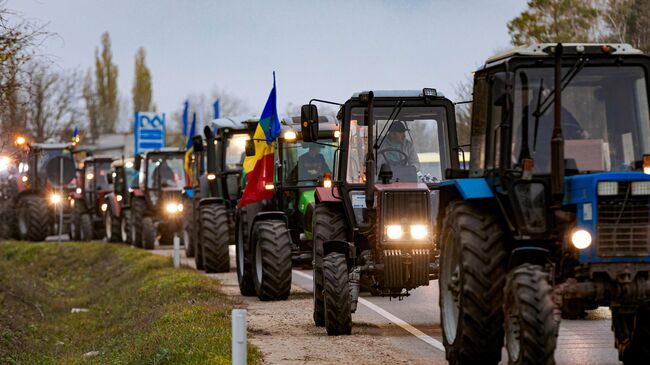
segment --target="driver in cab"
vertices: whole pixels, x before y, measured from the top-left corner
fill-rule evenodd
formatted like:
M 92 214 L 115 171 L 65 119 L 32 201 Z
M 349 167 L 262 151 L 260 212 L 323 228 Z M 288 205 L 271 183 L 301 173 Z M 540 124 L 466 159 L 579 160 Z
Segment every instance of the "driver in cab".
M 325 172 L 331 172 L 324 157 L 320 151 L 323 146 L 316 144 L 310 144 L 308 152 L 300 156 L 298 162 L 299 180 L 307 180 L 316 179 L 322 177 Z
M 391 124 L 388 133 L 379 150 L 379 167 L 383 162 L 387 162 L 392 166 L 415 166 L 419 171 L 419 159 L 412 142 L 406 138 L 406 133 L 407 129 L 403 122 L 399 121 L 396 121 Z

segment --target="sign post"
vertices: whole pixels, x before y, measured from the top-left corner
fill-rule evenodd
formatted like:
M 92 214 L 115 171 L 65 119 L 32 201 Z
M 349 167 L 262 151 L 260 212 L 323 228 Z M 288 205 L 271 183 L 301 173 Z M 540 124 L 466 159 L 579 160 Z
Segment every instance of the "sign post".
M 165 127 L 166 125 L 165 114 L 159 115 L 155 113 L 147 112 L 136 112 L 134 118 L 135 125 L 134 128 L 135 153 L 136 155 L 144 151 L 158 149 L 165 147 L 166 130 Z

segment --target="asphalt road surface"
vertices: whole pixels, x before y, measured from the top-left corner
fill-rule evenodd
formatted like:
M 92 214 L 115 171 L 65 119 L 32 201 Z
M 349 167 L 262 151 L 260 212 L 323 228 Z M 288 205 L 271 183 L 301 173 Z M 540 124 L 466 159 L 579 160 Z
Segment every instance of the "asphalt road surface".
M 242 303 L 249 310 L 249 332 L 252 342 L 261 349 L 265 356 L 265 363 L 331 363 L 360 362 L 389 363 L 402 362 L 409 363 L 446 364 L 442 343 L 438 302 L 438 281 L 431 281 L 429 287 L 422 287 L 411 292 L 411 296 L 401 301 L 394 299 L 362 295 L 357 312 L 353 314 L 354 327 L 352 336 L 342 336 L 337 338 L 327 337 L 324 328 L 315 327 L 311 321 L 311 305 L 312 279 L 310 270 L 293 270 L 292 294 L 286 302 L 261 302 L 254 297 L 241 297 L 238 291 L 234 257 L 234 247 L 231 245 L 231 272 L 223 274 L 212 274 L 208 275 L 222 281 L 226 293 Z M 614 347 L 614 338 L 610 328 L 610 314 L 608 308 L 601 308 L 589 313 L 588 319 L 575 321 L 564 320 L 561 325 L 558 346 L 555 356 L 557 364 L 619 364 L 617 353 Z M 382 348 L 382 356 L 372 359 L 363 354 L 367 347 Z M 159 247 L 154 253 L 167 256 L 172 254 L 171 247 Z M 193 259 L 188 259 L 181 255 L 183 264 L 194 267 Z M 507 364 L 507 356 L 504 350 L 501 363 Z

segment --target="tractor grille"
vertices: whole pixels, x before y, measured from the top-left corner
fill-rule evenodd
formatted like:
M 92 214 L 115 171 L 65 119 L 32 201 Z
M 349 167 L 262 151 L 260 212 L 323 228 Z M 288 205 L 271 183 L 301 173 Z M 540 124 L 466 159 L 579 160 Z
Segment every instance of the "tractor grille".
M 635 196 L 627 193 L 631 182 L 619 181 L 619 195 L 611 196 L 599 196 L 597 207 L 598 215 L 597 219 L 598 243 L 597 252 L 599 256 L 615 257 L 646 256 L 650 253 L 650 196 Z
M 382 215 L 384 224 L 425 223 L 429 223 L 429 195 L 428 191 L 389 191 L 384 193 L 382 201 Z

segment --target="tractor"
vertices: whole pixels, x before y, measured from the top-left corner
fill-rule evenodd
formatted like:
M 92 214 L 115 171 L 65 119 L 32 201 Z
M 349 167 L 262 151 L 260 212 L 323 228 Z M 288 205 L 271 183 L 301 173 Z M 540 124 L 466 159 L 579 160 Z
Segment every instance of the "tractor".
M 191 194 L 188 194 L 188 208 L 185 214 L 184 235 L 186 254 L 190 257 L 194 256 L 197 269 L 204 269 L 208 272 L 228 272 L 230 268 L 229 247 L 234 241 L 234 215 L 236 203 L 242 192 L 241 180 L 243 159 L 246 143 L 250 139 L 258 120 L 245 117 L 216 118 L 212 123 L 212 128 L 208 127 L 204 128 L 205 144 L 200 134 L 192 138 L 193 153 L 189 162 L 191 167 Z
M 236 243 L 237 263 L 240 281 L 240 289 L 243 295 L 256 294 L 260 300 L 284 300 L 289 296 L 291 287 L 291 266 L 310 264 L 312 260 L 312 219 L 314 208 L 315 186 L 331 185 L 339 134 L 338 126 L 333 122 L 321 123 L 317 141 L 305 142 L 300 135 L 300 118 L 295 118 L 283 118 L 281 122 L 281 136 L 275 141 L 277 146 L 274 150 L 275 171 L 274 183 L 264 187 L 274 192 L 272 199 L 246 205 L 239 209 L 238 219 L 236 223 Z
M 474 75 L 469 169 L 449 169 L 440 187 L 439 214 L 441 253 L 439 278 L 441 323 L 447 359 L 452 364 L 499 364 L 504 343 L 511 364 L 553 364 L 560 317 L 580 317 L 586 310 L 607 305 L 611 310 L 613 332 L 620 359 L 626 364 L 650 364 L 650 141 L 650 123 L 647 74 L 650 70 L 650 58 L 627 44 L 537 44 L 514 49 L 490 58 Z
M 351 333 L 352 315 L 356 310 L 362 280 L 375 295 L 402 299 L 408 296 L 410 290 L 426 285 L 437 276 L 437 251 L 434 239 L 434 220 L 438 185 L 446 168 L 459 168 L 454 104 L 434 89 L 426 88 L 421 90 L 371 91 L 356 93 L 340 107 L 341 137 L 331 184 L 316 188 L 313 218 L 313 257 L 314 303 L 313 318 L 316 326 L 325 326 L 328 335 L 343 335 Z M 318 140 L 318 110 L 313 100 L 301 108 L 301 128 L 303 141 L 309 142 Z
M 72 156 L 73 148 L 72 144 L 27 144 L 23 138 L 24 149 L 19 158 L 18 171 L 16 177 L 17 194 L 14 198 L 14 205 L 16 209 L 16 222 L 18 235 L 20 239 L 32 241 L 42 241 L 49 235 L 61 233 L 69 233 L 67 229 L 70 218 L 70 208 L 65 199 L 68 195 L 68 191 L 74 182 L 75 161 Z M 63 225 L 58 218 L 62 209 Z M 63 186 L 55 188 L 61 181 Z M 62 179 L 52 179 L 56 176 Z
M 112 185 L 109 181 L 111 173 L 111 165 L 113 158 L 106 156 L 94 156 L 90 155 L 82 160 L 82 167 L 78 170 L 76 188 L 71 198 L 72 217 L 70 227 L 71 238 L 75 240 L 88 241 L 94 239 L 100 239 L 105 236 L 104 213 L 106 212 L 108 205 L 105 198 L 108 193 L 112 192 Z
M 107 205 L 107 209 L 104 213 L 104 223 L 107 242 L 117 242 L 130 243 L 130 195 L 129 190 L 137 187 L 138 179 L 138 171 L 134 169 L 134 159 L 130 159 L 122 159 L 113 161 L 111 165 L 112 172 L 109 176 L 108 180 L 112 185 L 112 191 L 105 196 L 105 201 Z
M 158 237 L 160 245 L 171 245 L 175 236 L 181 236 L 183 223 L 183 212 L 182 193 L 186 183 L 184 167 L 185 149 L 173 148 L 163 148 L 158 150 L 145 151 L 141 157 L 135 159 L 135 167 L 139 172 L 138 186 L 132 189 L 129 196 L 131 217 L 130 228 L 132 245 L 149 250 L 154 249 Z

